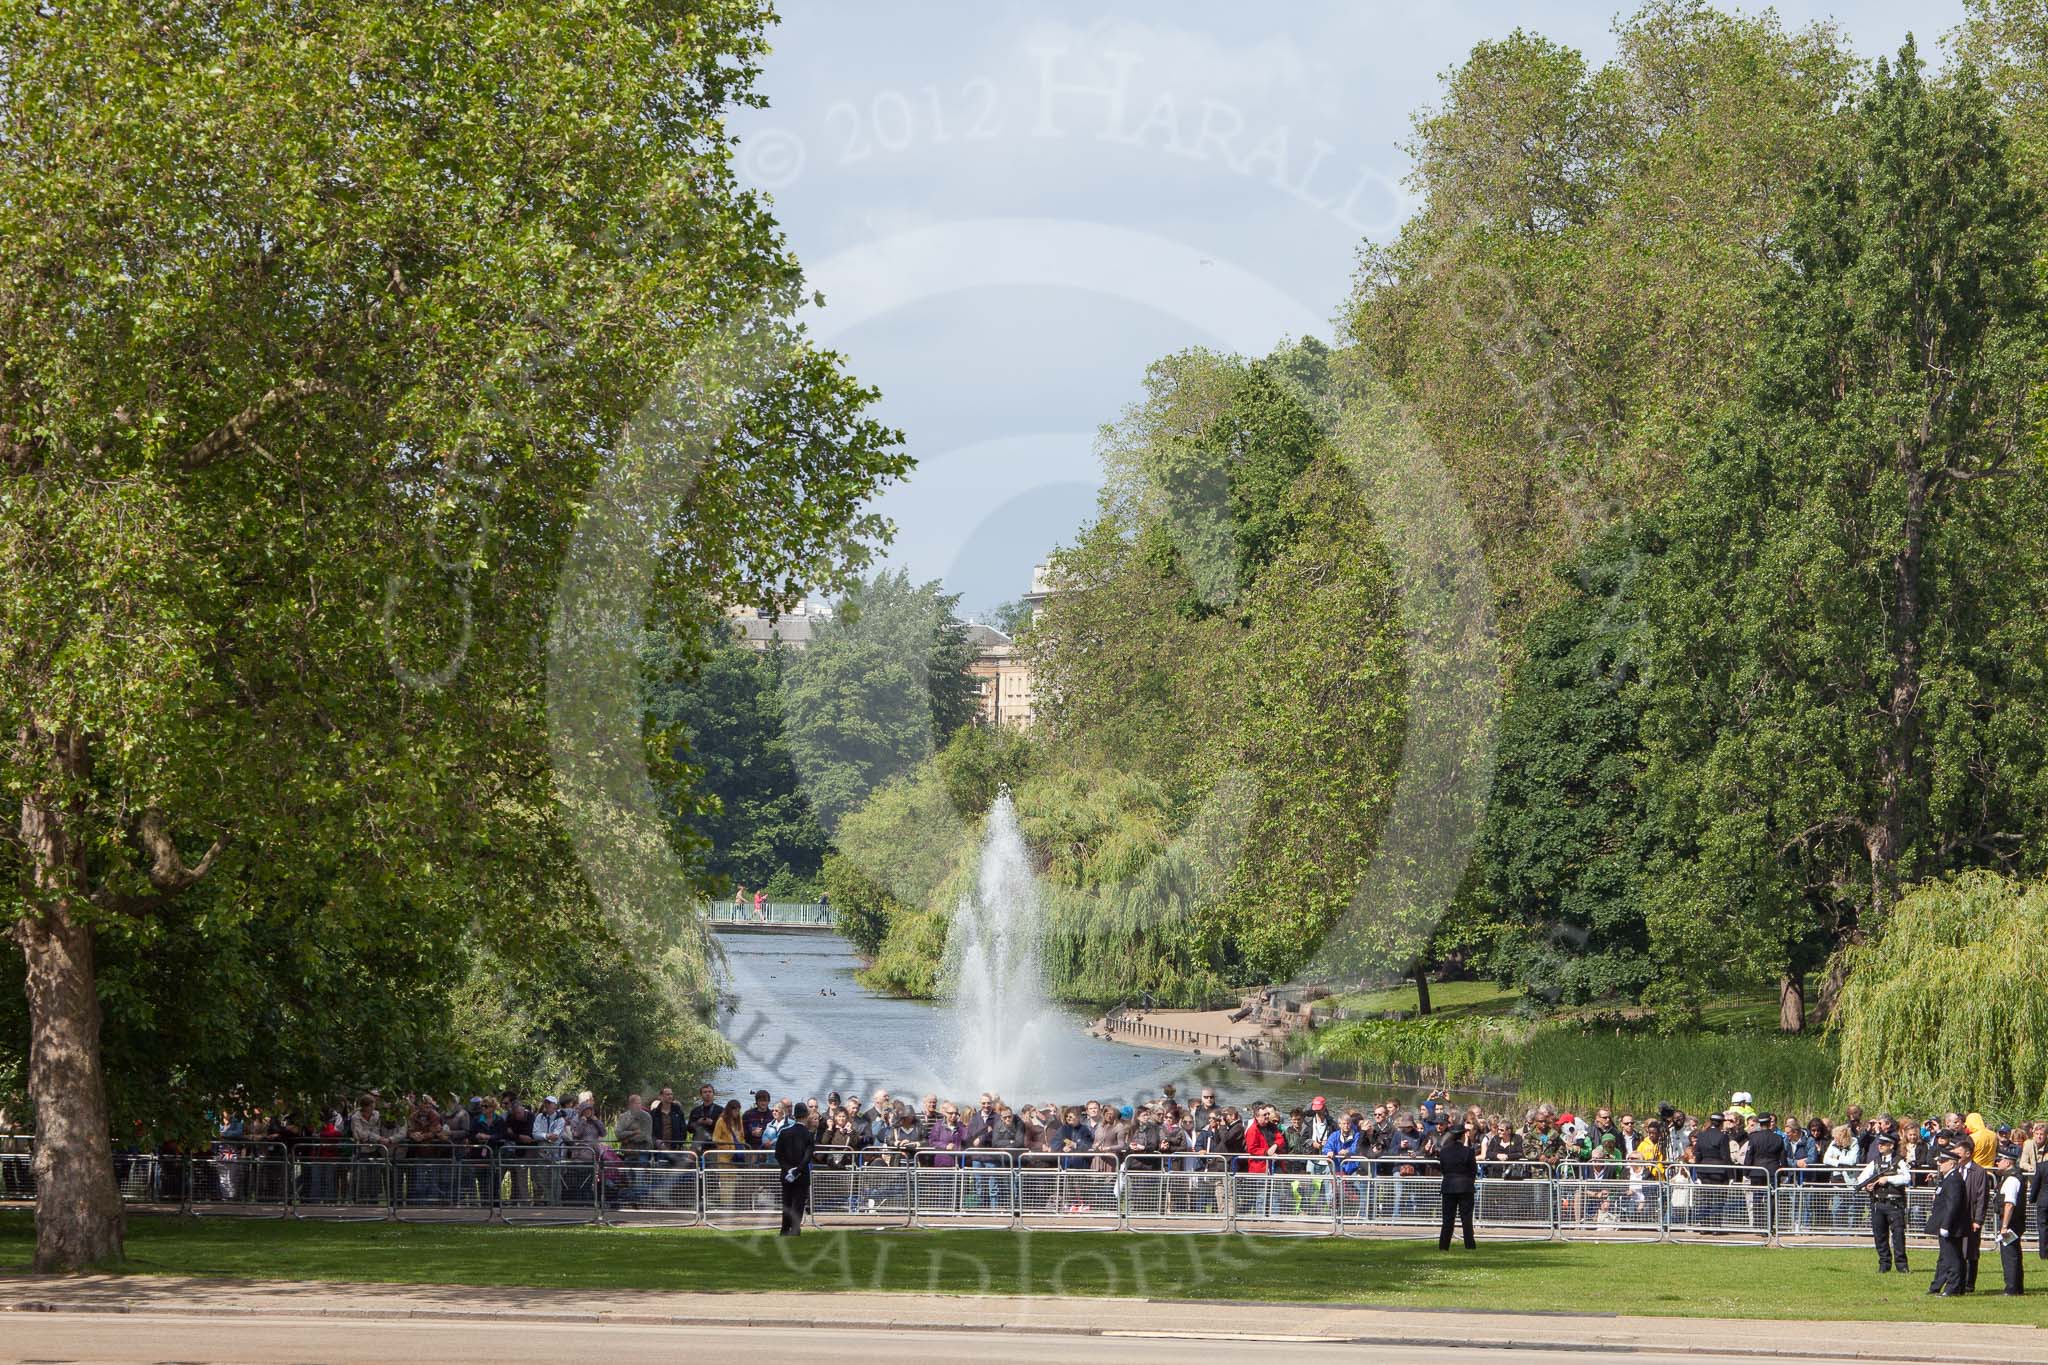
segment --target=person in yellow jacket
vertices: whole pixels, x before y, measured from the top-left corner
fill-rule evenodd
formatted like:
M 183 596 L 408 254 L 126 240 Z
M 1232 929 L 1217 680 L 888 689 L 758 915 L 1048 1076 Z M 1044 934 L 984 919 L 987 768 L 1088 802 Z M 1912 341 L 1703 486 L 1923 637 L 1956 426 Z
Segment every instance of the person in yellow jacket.
M 1667 1175 L 1662 1139 L 1662 1126 L 1660 1122 L 1653 1120 L 1632 1154 L 1650 1180 L 1663 1181 Z
M 1990 1171 L 1995 1166 L 1998 1141 L 1996 1132 L 1990 1129 L 1980 1113 L 1971 1112 L 1965 1118 L 1965 1128 L 1972 1142 L 1972 1162 L 1985 1171 Z

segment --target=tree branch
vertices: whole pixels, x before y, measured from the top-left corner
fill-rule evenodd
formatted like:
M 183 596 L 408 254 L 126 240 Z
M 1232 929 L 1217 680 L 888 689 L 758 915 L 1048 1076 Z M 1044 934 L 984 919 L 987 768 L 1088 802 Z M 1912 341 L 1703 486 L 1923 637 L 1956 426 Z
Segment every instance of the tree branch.
M 152 860 L 148 873 L 150 883 L 159 893 L 172 894 L 189 888 L 207 875 L 223 847 L 223 839 L 217 838 L 197 864 L 185 865 L 166 826 L 166 820 L 161 811 L 152 808 L 144 811 L 138 823 L 137 837 Z
M 178 457 L 177 463 L 186 470 L 199 470 L 224 455 L 238 445 L 277 408 L 310 395 L 334 392 L 332 386 L 319 379 L 296 379 L 277 385 Z

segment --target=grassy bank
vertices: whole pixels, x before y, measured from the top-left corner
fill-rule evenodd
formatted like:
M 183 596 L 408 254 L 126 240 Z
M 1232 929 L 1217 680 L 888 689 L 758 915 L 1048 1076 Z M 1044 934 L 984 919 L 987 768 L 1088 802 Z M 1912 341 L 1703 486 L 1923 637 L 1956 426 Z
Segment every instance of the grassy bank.
M 1636 1021 L 1534 1020 L 1499 1012 L 1490 1004 L 1418 1019 L 1345 1021 L 1314 1032 L 1303 1043 L 1315 1058 L 1457 1087 L 1506 1083 L 1528 1101 L 1544 1099 L 1572 1108 L 1603 1104 L 1639 1109 L 1667 1101 L 1697 1113 L 1722 1107 L 1736 1089 L 1754 1093 L 1758 1107 L 1808 1117 L 1816 1113 L 1840 1115 L 1842 1100 L 1835 1092 L 1836 1057 L 1833 1048 L 1815 1035 L 1785 1035 L 1753 1025 L 1747 1008 L 1733 1009 L 1695 1029 L 1665 1034 Z
M 1726 1245 L 1624 1246 L 1529 1242 L 1483 1244 L 1475 1253 L 1438 1254 L 1433 1242 L 1006 1231 L 808 1233 L 795 1241 L 757 1233 L 576 1228 L 530 1229 L 176 1219 L 135 1219 L 129 1234 L 127 1273 L 370 1283 L 717 1291 L 995 1293 L 1367 1303 L 1376 1305 L 1769 1318 L 1940 1320 L 2048 1325 L 2048 1297 L 2010 1299 L 1984 1294 L 1940 1303 L 1926 1298 L 1924 1276 L 1876 1276 L 1868 1251 L 1778 1250 Z M 0 1271 L 25 1271 L 32 1233 L 26 1215 L 0 1214 Z

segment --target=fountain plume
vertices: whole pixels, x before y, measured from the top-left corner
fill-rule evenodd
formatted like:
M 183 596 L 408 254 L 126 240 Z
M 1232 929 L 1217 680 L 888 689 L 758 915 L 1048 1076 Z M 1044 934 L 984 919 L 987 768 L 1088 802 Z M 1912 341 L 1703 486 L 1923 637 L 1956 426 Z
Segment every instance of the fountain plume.
M 987 1090 L 1018 1099 L 1059 1088 L 1072 1073 L 1064 1058 L 1082 1043 L 1078 1031 L 1047 997 L 1040 952 L 1045 928 L 1045 909 L 1009 789 L 1004 783 L 986 818 L 975 885 L 956 905 L 947 938 L 951 985 L 946 1023 L 955 1043 L 952 1078 L 958 1094 Z

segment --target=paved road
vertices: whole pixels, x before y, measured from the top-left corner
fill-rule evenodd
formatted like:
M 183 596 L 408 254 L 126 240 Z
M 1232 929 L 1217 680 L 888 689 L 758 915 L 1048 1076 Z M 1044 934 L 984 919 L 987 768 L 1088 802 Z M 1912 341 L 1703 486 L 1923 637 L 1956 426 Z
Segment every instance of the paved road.
M 1366 1345 L 1279 1335 L 1110 1333 L 1114 1340 L 1077 1341 L 1073 1336 L 1023 1331 L 899 1332 L 888 1329 L 584 1324 L 482 1321 L 438 1322 L 232 1316 L 213 1317 L 51 1312 L 0 1316 L 0 1359 L 23 1362 L 114 1362 L 123 1365 L 198 1365 L 202 1362 L 292 1361 L 298 1365 L 386 1365 L 400 1359 L 485 1359 L 505 1365 L 561 1365 L 564 1361 L 632 1358 L 714 1360 L 771 1359 L 899 1365 L 906 1359 L 966 1358 L 980 1365 L 1036 1365 L 1109 1350 L 1122 1365 L 1186 1365 L 1190 1350 L 1270 1351 L 1283 1342 L 1288 1359 L 1356 1359 L 1369 1353 L 1376 1365 L 1442 1365 L 1445 1346 Z M 1758 1358 L 1630 1353 L 1630 1365 L 1757 1365 Z M 1520 1349 L 1497 1358 L 1506 1365 L 1587 1365 L 1587 1352 Z

